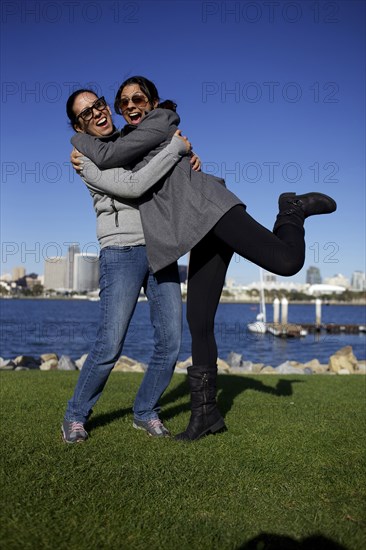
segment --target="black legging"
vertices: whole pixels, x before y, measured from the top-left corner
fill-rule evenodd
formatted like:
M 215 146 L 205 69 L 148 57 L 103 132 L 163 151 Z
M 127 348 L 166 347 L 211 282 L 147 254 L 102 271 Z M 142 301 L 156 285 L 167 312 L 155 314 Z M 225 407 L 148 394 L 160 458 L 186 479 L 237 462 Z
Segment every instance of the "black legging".
M 276 235 L 258 223 L 248 214 L 243 206 L 239 205 L 234 207 L 226 213 L 209 233 L 191 251 L 189 268 L 187 306 L 187 317 L 192 339 L 192 353 L 193 365 L 202 365 L 206 366 L 215 365 L 217 360 L 217 348 L 214 333 L 214 321 L 226 274 L 231 258 L 234 252 L 263 268 L 273 273 L 284 276 L 290 276 L 295 274 L 303 267 L 305 256 L 304 230 L 301 224 L 286 223 L 278 228 Z

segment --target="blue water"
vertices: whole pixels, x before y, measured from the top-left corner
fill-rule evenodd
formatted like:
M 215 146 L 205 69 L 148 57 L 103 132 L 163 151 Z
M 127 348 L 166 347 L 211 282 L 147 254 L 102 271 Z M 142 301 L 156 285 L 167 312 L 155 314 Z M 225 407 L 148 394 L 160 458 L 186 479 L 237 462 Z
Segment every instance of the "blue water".
M 0 304 L 0 356 L 4 358 L 12 358 L 18 355 L 29 355 L 38 356 L 43 353 L 54 352 L 59 355 L 66 354 L 76 359 L 90 350 L 96 333 L 99 311 L 99 302 L 76 300 L 11 300 L 1 299 Z M 318 334 L 310 334 L 304 338 L 283 340 L 269 335 L 256 335 L 247 331 L 247 323 L 255 321 L 259 306 L 251 304 L 219 304 L 215 326 L 219 355 L 224 360 L 231 351 L 242 354 L 243 359 L 275 366 L 287 360 L 295 360 L 303 362 L 316 358 L 324 363 L 328 362 L 329 356 L 345 345 L 351 345 L 357 358 L 366 359 L 366 334 L 351 335 L 343 334 L 332 335 L 324 333 Z M 149 305 L 145 302 L 140 302 L 137 306 L 122 353 L 147 364 L 152 347 L 152 330 L 149 318 Z M 322 307 L 322 323 L 357 324 L 366 324 L 365 306 L 331 305 Z M 313 323 L 315 319 L 315 305 L 295 305 L 289 304 L 289 322 L 300 323 Z M 179 359 L 183 360 L 190 356 L 190 337 L 187 325 L 184 320 L 183 340 Z M 272 321 L 272 306 L 267 311 L 268 321 Z

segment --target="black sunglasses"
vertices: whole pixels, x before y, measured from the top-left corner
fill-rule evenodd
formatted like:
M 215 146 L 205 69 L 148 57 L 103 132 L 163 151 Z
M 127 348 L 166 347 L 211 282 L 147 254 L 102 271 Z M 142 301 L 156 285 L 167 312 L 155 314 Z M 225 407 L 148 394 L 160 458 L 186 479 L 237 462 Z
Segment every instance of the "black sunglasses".
M 102 97 L 98 98 L 91 106 L 85 109 L 76 117 L 76 122 L 80 118 L 81 118 L 85 121 L 89 121 L 92 119 L 93 115 L 93 109 L 95 109 L 99 111 L 103 111 L 107 106 L 106 100 L 105 99 L 103 95 Z

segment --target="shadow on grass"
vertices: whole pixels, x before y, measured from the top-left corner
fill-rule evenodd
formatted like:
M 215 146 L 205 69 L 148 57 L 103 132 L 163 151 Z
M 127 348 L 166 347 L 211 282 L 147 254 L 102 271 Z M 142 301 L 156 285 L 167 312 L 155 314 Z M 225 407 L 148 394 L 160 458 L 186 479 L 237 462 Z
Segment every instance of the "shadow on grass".
M 263 533 L 258 536 L 250 540 L 236 549 L 239 550 L 348 550 L 347 548 L 319 534 L 308 537 L 300 541 L 298 541 L 290 537 L 267 533 Z
M 219 393 L 218 402 L 218 406 L 223 417 L 230 411 L 237 396 L 247 390 L 252 390 L 280 397 L 291 396 L 293 392 L 291 384 L 304 382 L 302 380 L 280 379 L 274 387 L 266 385 L 260 380 L 237 376 L 227 375 L 218 375 L 218 389 Z M 187 401 L 176 406 L 162 411 L 161 418 L 167 420 L 190 410 L 188 378 L 186 376 L 180 375 L 183 379 L 178 385 L 166 393 L 162 398 L 160 402 L 163 408 L 187 396 Z M 125 408 L 94 416 L 87 422 L 87 428 L 90 432 L 122 418 L 132 413 L 132 408 Z
M 87 430 L 90 432 L 120 419 L 132 413 L 132 408 L 125 408 L 106 413 L 97 415 L 87 422 Z
M 300 380 L 284 379 L 280 379 L 275 386 L 266 385 L 262 380 L 255 379 L 244 377 L 235 377 L 231 375 L 220 375 L 218 378 L 218 390 L 222 390 L 219 394 L 217 401 L 221 413 L 224 417 L 230 411 L 237 396 L 247 390 L 252 390 L 279 397 L 287 397 L 293 395 L 293 390 L 292 385 L 298 383 L 303 383 L 304 381 Z
M 89 432 L 104 426 L 120 419 L 132 413 L 132 407 L 120 409 L 106 413 L 94 415 L 87 423 L 87 428 Z M 185 380 L 176 387 L 165 394 L 161 400 L 161 405 L 166 405 L 179 399 L 189 394 L 188 382 Z M 189 410 L 189 401 L 186 404 L 179 406 L 174 414 L 168 416 L 169 418 L 180 412 L 187 411 Z M 166 414 L 161 416 L 167 418 Z M 183 379 L 187 378 L 182 376 Z
M 230 411 L 237 396 L 247 390 L 252 390 L 280 397 L 292 396 L 293 392 L 292 385 L 295 383 L 303 383 L 303 380 L 280 379 L 277 383 L 275 387 L 267 385 L 260 380 L 244 377 L 228 375 L 219 375 L 217 384 L 218 388 L 218 406 L 223 417 Z M 187 376 L 185 376 L 183 381 L 175 388 L 164 395 L 161 401 L 161 405 L 165 406 L 187 395 L 189 398 L 189 389 Z M 190 402 L 178 405 L 164 412 L 162 416 L 166 419 L 171 418 L 190 409 Z

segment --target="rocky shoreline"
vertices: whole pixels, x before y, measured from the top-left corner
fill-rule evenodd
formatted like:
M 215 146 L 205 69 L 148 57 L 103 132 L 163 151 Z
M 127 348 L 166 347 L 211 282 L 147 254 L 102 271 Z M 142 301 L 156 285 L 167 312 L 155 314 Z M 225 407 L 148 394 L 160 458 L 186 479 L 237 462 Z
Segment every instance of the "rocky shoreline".
M 267 365 L 244 360 L 241 354 L 231 352 L 226 360 L 218 359 L 218 374 L 246 375 L 269 374 L 291 374 L 310 375 L 314 374 L 335 375 L 366 374 L 366 361 L 357 359 L 351 346 L 345 346 L 330 357 L 327 364 L 321 364 L 316 358 L 304 364 L 296 361 L 287 361 L 277 366 Z M 52 352 L 37 357 L 29 356 L 18 356 L 13 359 L 4 359 L 0 357 L 0 371 L 22 371 L 35 370 L 48 371 L 52 370 L 65 371 L 81 370 L 86 359 L 87 353 L 75 361 L 66 355 L 58 356 Z M 145 372 L 147 365 L 122 355 L 114 366 L 113 371 L 118 372 L 136 372 L 141 373 Z M 192 364 L 192 358 L 177 363 L 174 373 L 183 374 L 187 373 L 187 367 Z

